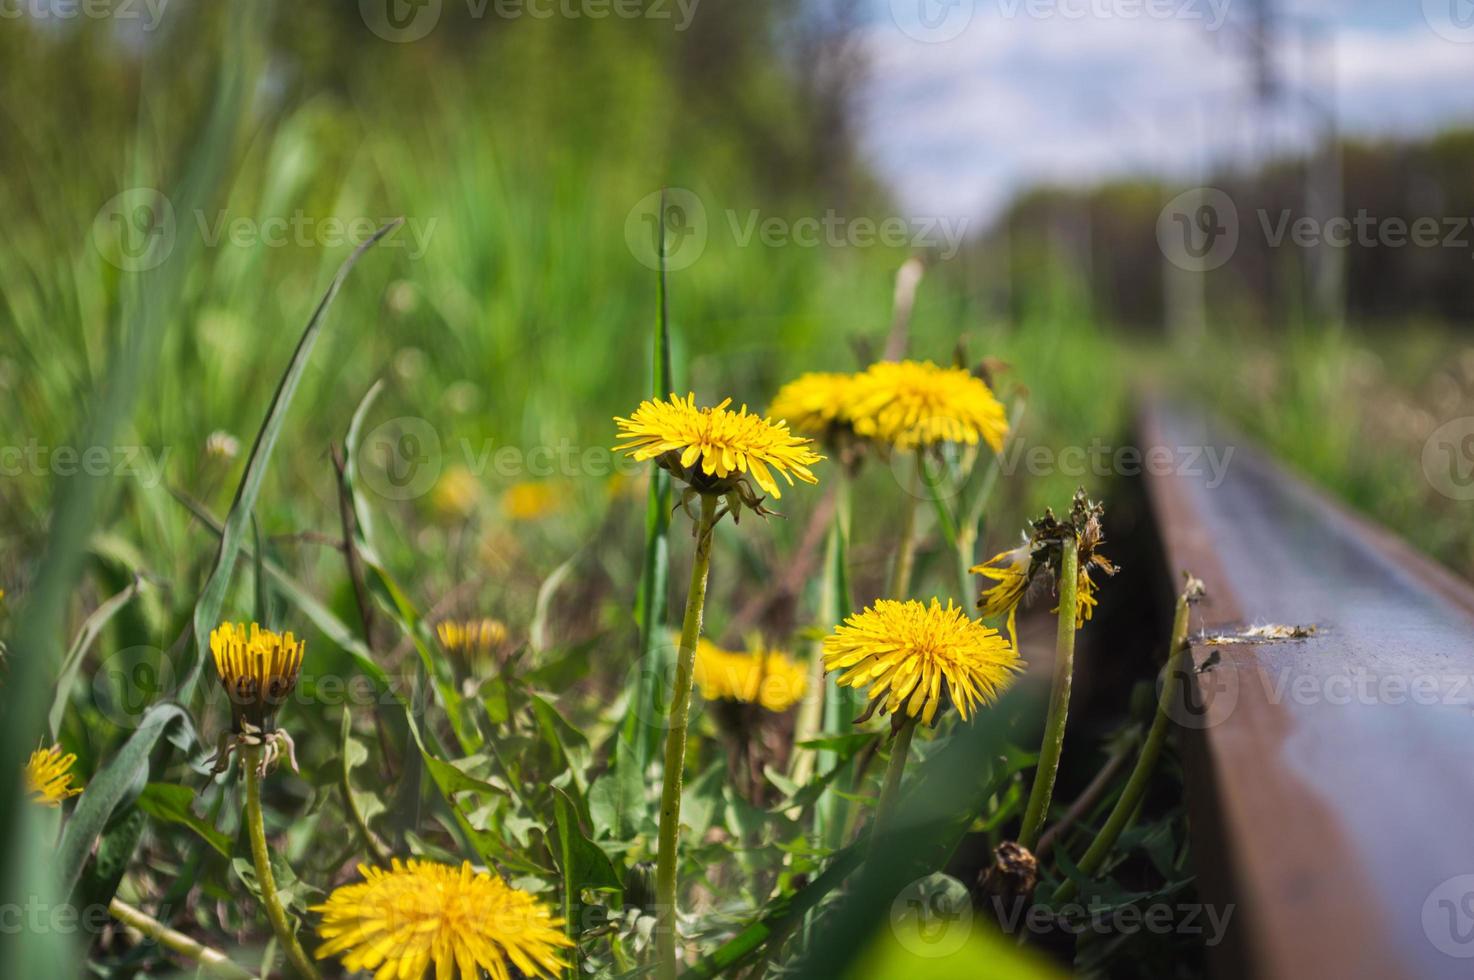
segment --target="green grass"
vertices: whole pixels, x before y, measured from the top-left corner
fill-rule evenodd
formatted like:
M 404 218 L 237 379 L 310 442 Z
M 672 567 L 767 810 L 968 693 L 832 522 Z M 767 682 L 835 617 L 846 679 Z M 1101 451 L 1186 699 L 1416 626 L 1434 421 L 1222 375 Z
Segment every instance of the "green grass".
M 862 175 L 815 172 L 814 110 L 793 98 L 794 75 L 739 37 L 713 73 L 661 31 L 644 24 L 519 24 L 470 48 L 345 42 L 345 51 L 322 51 L 310 29 L 322 12 L 227 29 L 220 13 L 188 12 L 142 67 L 89 30 L 57 40 L 0 32 L 0 107 L 18 128 L 0 154 L 7 233 L 0 241 L 0 448 L 106 446 L 111 465 L 142 458 L 161 467 L 107 481 L 61 480 L 49 464 L 0 484 L 0 636 L 27 656 L 23 691 L 41 690 L 88 615 L 140 575 L 148 587 L 100 626 L 61 711 L 60 739 L 101 787 L 66 841 L 66 873 L 97 893 L 174 904 L 175 924 L 205 936 L 247 936 L 247 958 L 266 937 L 251 903 L 230 902 L 255 886 L 244 856 L 235 786 L 200 775 L 205 750 L 153 752 L 147 805 L 130 795 L 149 756 L 119 695 L 150 702 L 174 691 L 194 662 L 191 617 L 259 619 L 306 634 L 314 676 L 288 710 L 304 773 L 268 783 L 266 806 L 300 882 L 277 873 L 298 909 L 340 878 L 360 845 L 338 787 L 378 785 L 364 817 L 402 853 L 475 858 L 573 906 L 583 900 L 569 880 L 597 883 L 645 858 L 654 836 L 636 815 L 604 822 L 619 764 L 609 748 L 638 644 L 633 616 L 645 516 L 641 474 L 610 480 L 613 420 L 648 394 L 656 274 L 633 255 L 625 233 L 636 205 L 664 185 L 690 190 L 707 212 L 706 249 L 668 279 L 675 388 L 759 406 L 802 370 L 851 370 L 883 345 L 900 248 L 742 245 L 731 229 L 752 211 L 790 220 L 829 211 L 884 218 L 890 207 Z M 931 268 L 912 317 L 912 356 L 1008 362 L 999 387 L 1010 399 L 1028 389 L 1024 444 L 1067 447 L 1119 435 L 1125 387 L 1117 347 L 1061 294 L 1014 325 L 1001 322 L 958 267 Z M 819 867 L 793 826 L 763 818 L 721 785 L 722 749 L 708 718 L 692 754 L 693 822 L 725 829 L 725 841 L 701 840 L 687 873 L 713 863 L 708 950 L 753 918 L 780 877 L 785 888 Z M 367 252 L 341 290 L 288 402 L 253 504 L 233 515 L 242 554 L 223 593 L 205 590 L 220 545 L 202 513 L 225 522 L 258 433 L 311 314 L 352 242 L 233 242 L 229 223 L 300 217 L 319 231 L 330 218 L 376 226 L 397 215 L 423 236 L 423 255 L 403 233 Z M 721 529 L 709 608 L 712 636 L 792 558 L 820 495 L 799 487 L 781 501 L 788 519 Z M 427 625 L 442 615 L 499 615 L 526 651 L 513 669 L 466 695 L 431 648 Z M 173 201 L 176 239 L 168 261 L 148 274 L 118 268 L 107 202 L 130 188 L 159 188 Z M 901 504 L 891 470 L 870 464 L 855 495 L 856 600 L 876 595 Z M 365 629 L 341 551 L 340 491 L 331 456 L 376 382 L 384 387 L 362 417 L 351 489 L 377 626 Z M 1076 477 L 1004 476 L 982 546 L 1011 546 L 1027 513 L 1068 502 Z M 347 724 L 318 681 L 361 674 L 434 691 L 428 713 L 402 696 L 353 706 Z M 429 476 L 413 493 L 399 493 L 379 451 L 410 434 Z M 952 575 L 925 507 L 921 588 L 947 594 Z M 528 481 L 547 483 L 554 510 L 544 518 L 513 518 L 506 491 Z M 212 743 L 226 717 L 218 698 L 187 704 L 203 744 Z M 796 608 L 759 622 L 788 644 L 812 613 L 799 595 Z M 684 582 L 691 549 L 680 518 L 671 533 L 672 581 Z M 526 466 L 567 445 L 586 461 L 546 476 Z M 213 99 L 219 65 L 243 71 L 239 102 Z M 7 710 L 14 754 L 35 741 L 29 711 Z M 157 805 L 175 789 L 199 793 L 188 820 Z M 75 113 L 36 111 L 35 91 L 63 91 Z M 240 440 L 233 460 L 205 451 L 217 431 Z M 785 870 L 755 867 L 777 844 L 795 855 Z M 86 858 L 94 835 L 130 872 Z M 68 507 L 61 486 L 86 487 L 92 507 Z M 869 894 L 848 913 L 868 923 L 880 908 Z M 743 846 L 743 834 L 764 834 L 768 851 Z M 162 874 L 136 874 L 135 853 Z

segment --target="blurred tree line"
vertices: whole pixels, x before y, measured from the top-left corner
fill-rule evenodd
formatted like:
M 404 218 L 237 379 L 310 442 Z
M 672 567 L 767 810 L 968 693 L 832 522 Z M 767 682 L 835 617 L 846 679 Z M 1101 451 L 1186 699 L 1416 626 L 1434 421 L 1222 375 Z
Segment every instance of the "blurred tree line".
M 1280 160 L 1250 172 L 1219 172 L 1203 184 L 1225 192 L 1232 203 L 1239 239 L 1225 263 L 1205 273 L 1202 302 L 1211 321 L 1270 326 L 1328 317 L 1315 298 L 1317 251 L 1337 250 L 1341 305 L 1347 321 L 1369 323 L 1425 319 L 1466 326 L 1474 318 L 1474 130 L 1456 130 L 1418 141 L 1340 143 L 1341 203 L 1327 212 L 1310 204 L 1314 172 L 1304 160 Z M 1171 319 L 1170 279 L 1178 274 L 1158 245 L 1158 218 L 1185 186 L 1142 180 L 1120 180 L 1085 189 L 1038 188 L 1017 198 L 981 244 L 977 267 L 993 266 L 1004 281 L 998 306 L 1017 319 L 1041 303 L 1056 302 L 1062 288 L 1072 293 L 1070 301 L 1100 319 L 1130 328 L 1159 330 Z M 1344 246 L 1320 244 L 1349 239 Z

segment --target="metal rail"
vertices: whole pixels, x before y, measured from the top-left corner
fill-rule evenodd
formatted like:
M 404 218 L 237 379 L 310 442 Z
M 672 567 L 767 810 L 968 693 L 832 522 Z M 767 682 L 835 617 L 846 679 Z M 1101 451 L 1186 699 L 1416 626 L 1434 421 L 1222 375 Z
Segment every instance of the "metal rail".
M 1210 597 L 1194 616 L 1193 657 L 1203 666 L 1175 719 L 1180 726 L 1203 901 L 1235 907 L 1229 941 L 1211 954 L 1215 975 L 1234 978 L 1474 977 L 1474 590 L 1395 538 L 1313 490 L 1239 439 L 1188 409 L 1152 398 L 1143 404 L 1138 426 L 1146 461 L 1173 459 L 1175 466 L 1148 466 L 1147 487 L 1173 576 L 1187 569 L 1205 581 Z M 1310 638 L 1211 646 L 1207 636 L 1271 624 L 1316 627 Z M 1207 467 L 1185 465 L 1197 450 L 1233 451 L 1219 483 Z

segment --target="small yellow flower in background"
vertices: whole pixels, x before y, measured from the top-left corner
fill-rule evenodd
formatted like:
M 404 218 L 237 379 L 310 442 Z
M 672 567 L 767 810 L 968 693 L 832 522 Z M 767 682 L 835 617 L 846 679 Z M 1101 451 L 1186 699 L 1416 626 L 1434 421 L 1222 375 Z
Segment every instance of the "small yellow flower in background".
M 437 516 L 446 521 L 464 520 L 472 515 L 481 496 L 482 488 L 478 479 L 466 467 L 458 465 L 447 468 L 437 481 L 431 495 L 431 506 Z
M 347 972 L 372 971 L 377 980 L 421 980 L 433 964 L 437 980 L 445 980 L 458 974 L 461 980 L 477 980 L 482 970 L 494 980 L 510 980 L 513 976 L 536 978 L 556 976 L 568 968 L 560 950 L 573 945 L 560 929 L 564 923 L 536 898 L 464 863 L 459 868 L 430 861 L 393 859 L 391 870 L 358 866 L 364 881 L 339 887 L 311 911 L 323 914 L 317 933 L 324 941 L 315 954 L 318 959 L 339 955 Z
M 496 619 L 487 617 L 479 619 L 460 621 L 442 620 L 436 627 L 436 635 L 443 647 L 469 667 L 484 663 L 505 643 L 508 637 L 508 630 L 505 624 Z
M 69 753 L 63 755 L 60 746 L 54 745 L 47 748 L 38 749 L 31 754 L 25 769 L 25 783 L 31 802 L 57 808 L 62 801 L 82 793 L 82 787 L 72 785 L 73 776 L 70 770 L 76 761 L 76 755 Z
M 713 408 L 699 408 L 692 393 L 684 401 L 672 393 L 668 401 L 644 401 L 629 419 L 616 417 L 621 439 L 627 440 L 614 448 L 641 461 L 653 459 L 697 493 L 730 495 L 735 492 L 745 494 L 742 502 L 755 507 L 757 498 L 742 481 L 749 475 L 761 490 L 778 499 L 782 494 L 773 476 L 774 470 L 792 486 L 795 478 L 811 485 L 818 482 L 808 467 L 824 458 L 810 449 L 811 441 L 793 436 L 786 424 L 748 413 L 745 405 L 737 413 L 728 409 L 730 398 Z
M 849 424 L 849 410 L 856 377 L 852 374 L 824 372 L 809 372 L 782 386 L 771 403 L 768 413 L 769 417 L 786 421 L 795 431 L 821 436 L 829 435 L 834 427 Z
M 509 518 L 521 521 L 535 521 L 555 513 L 563 497 L 553 485 L 545 481 L 524 481 L 513 484 L 502 495 L 502 508 Z
M 807 687 L 807 671 L 781 651 L 768 649 L 760 645 L 752 652 L 736 652 L 728 651 L 703 638 L 698 642 L 694 670 L 694 679 L 703 697 L 708 700 L 726 700 L 749 704 L 759 704 L 766 710 L 777 713 L 786 711 L 802 699 Z
M 985 382 L 962 368 L 942 368 L 929 361 L 878 362 L 856 377 L 850 397 L 850 413 L 855 433 L 906 450 L 946 442 L 973 445 L 981 440 L 1000 453 L 1009 428 L 1005 409 Z
M 855 688 L 869 687 L 870 706 L 863 718 L 879 707 L 883 712 L 904 714 L 930 725 L 945 699 L 952 701 L 964 720 L 979 706 L 994 702 L 1022 667 L 1016 649 L 995 631 L 971 619 L 949 601 L 945 609 L 934 597 L 929 607 L 917 601 L 878 600 L 873 607 L 847 618 L 822 644 L 825 672 L 839 671 L 838 684 Z

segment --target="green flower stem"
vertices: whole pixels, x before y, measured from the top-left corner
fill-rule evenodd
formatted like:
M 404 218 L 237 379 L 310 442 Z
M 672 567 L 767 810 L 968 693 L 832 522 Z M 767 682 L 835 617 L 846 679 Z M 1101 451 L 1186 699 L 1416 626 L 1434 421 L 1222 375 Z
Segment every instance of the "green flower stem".
M 903 523 L 888 591 L 886 597 L 903 602 L 908 598 L 913 570 L 918 503 L 914 479 L 911 485 L 903 486 L 905 501 Z M 913 452 L 914 464 L 919 475 L 922 463 L 918 450 Z
M 170 928 L 142 911 L 114 897 L 109 906 L 109 913 L 121 923 L 138 931 L 160 945 L 180 955 L 199 962 L 206 972 L 223 980 L 255 980 L 253 974 L 236 964 L 220 951 L 203 945 L 190 937 Z
M 832 588 L 820 591 L 823 599 L 822 614 L 826 633 L 854 612 L 848 565 L 852 507 L 852 477 L 842 472 L 837 488 L 836 507 L 830 542 L 832 549 L 827 556 L 826 580 L 832 577 Z M 823 790 L 815 807 L 814 824 L 816 839 L 826 846 L 836 850 L 844 841 L 848 803 L 838 792 L 839 778 Z M 833 734 L 847 732 L 858 712 L 859 698 L 854 688 L 839 686 L 834 677 L 825 676 L 820 670 L 821 685 L 814 689 L 823 691 L 823 731 Z M 826 749 L 818 754 L 820 771 L 827 772 L 839 763 L 839 755 Z
M 1071 533 L 1061 544 L 1061 565 L 1059 585 L 1059 607 L 1054 672 L 1046 723 L 1035 779 L 1028 801 L 1018 843 L 1029 851 L 1035 847 L 1048 813 L 1063 746 L 1071 690 L 1074 654 L 1078 576 L 1078 540 Z
M 1083 876 L 1092 877 L 1101 867 L 1119 838 L 1130 824 L 1146 792 L 1168 734 L 1170 715 L 1188 628 L 1188 596 L 1182 595 L 1177 601 L 1163 682 L 1153 723 L 1126 785 L 1103 826 L 1077 865 Z M 1076 893 L 1076 881 L 1066 878 L 1053 895 L 1053 902 L 1066 901 Z
M 896 734 L 877 806 L 870 844 L 872 849 L 894 815 L 911 742 L 918 724 L 917 717 L 907 717 Z
M 702 494 L 700 519 L 697 528 L 697 545 L 681 633 L 676 671 L 670 705 L 669 728 L 666 741 L 656 872 L 658 976 L 663 980 L 674 980 L 677 974 L 676 937 L 677 866 L 681 795 L 696 647 L 701 631 L 718 497 Z
M 322 980 L 319 973 L 303 949 L 288 921 L 277 890 L 270 863 L 260 799 L 260 778 L 258 771 L 262 756 L 262 747 L 258 745 L 242 745 L 241 751 L 246 787 L 246 821 L 262 903 L 273 930 L 282 946 L 293 969 L 305 980 Z

